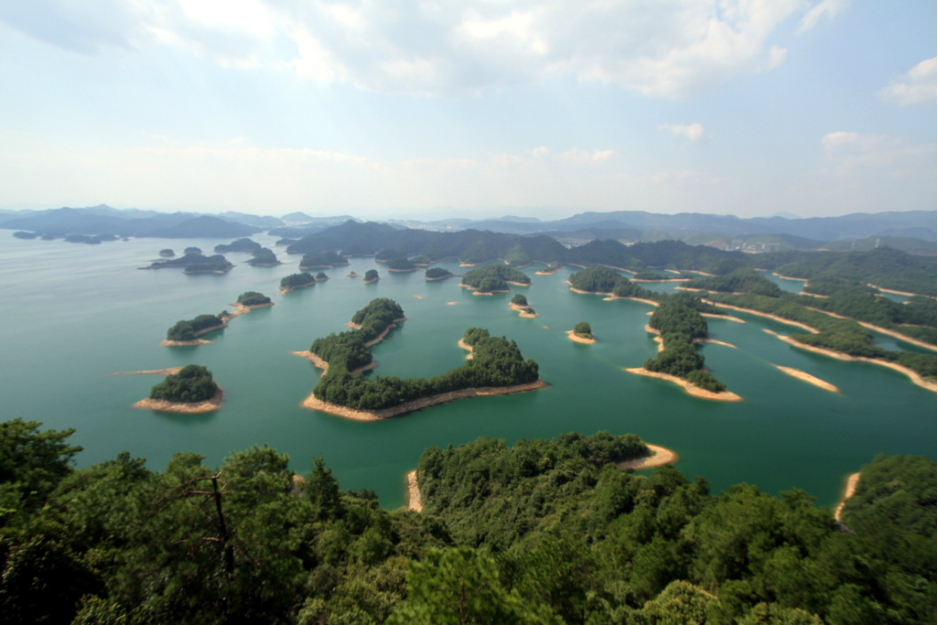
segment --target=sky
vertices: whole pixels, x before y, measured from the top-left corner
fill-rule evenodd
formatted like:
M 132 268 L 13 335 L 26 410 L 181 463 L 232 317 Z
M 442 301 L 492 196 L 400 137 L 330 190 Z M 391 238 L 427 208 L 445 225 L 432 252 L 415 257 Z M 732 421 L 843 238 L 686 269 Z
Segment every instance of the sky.
M 806 217 L 936 208 L 936 3 L 932 0 L 484 0 L 2 0 L 0 15 L 0 209 L 39 209 L 100 204 L 167 211 L 240 212 L 279 216 L 298 209 L 316 217 L 346 213 L 369 219 L 522 216 L 561 218 L 587 210 L 633 210 L 766 216 L 781 213 Z

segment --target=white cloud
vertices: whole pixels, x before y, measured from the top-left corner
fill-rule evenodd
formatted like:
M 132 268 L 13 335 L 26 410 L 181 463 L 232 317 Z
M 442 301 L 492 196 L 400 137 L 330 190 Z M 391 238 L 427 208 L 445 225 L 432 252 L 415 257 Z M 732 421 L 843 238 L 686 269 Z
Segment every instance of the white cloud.
M 812 29 L 818 24 L 822 17 L 833 19 L 849 7 L 851 0 L 822 0 L 805 14 L 799 24 L 797 32 L 800 34 Z
M 936 101 L 936 81 L 938 81 L 938 59 L 934 57 L 922 61 L 908 71 L 896 77 L 884 88 L 879 93 L 880 98 L 888 102 L 903 106 L 918 104 L 934 105 Z
M 610 2 L 606 0 L 488 2 L 484 0 L 394 3 L 353 0 L 341 3 L 318 0 L 169 0 L 158 4 L 129 0 L 107 0 L 107 9 L 83 10 L 72 0 L 37 0 L 0 10 L 0 19 L 33 36 L 61 47 L 92 53 L 107 45 L 138 47 L 173 44 L 231 67 L 293 67 L 300 78 L 321 81 L 348 81 L 364 90 L 425 95 L 460 95 L 558 76 L 616 85 L 654 97 L 683 98 L 708 91 L 738 78 L 771 70 L 783 63 L 787 52 L 771 40 L 788 19 L 805 12 L 805 0 L 671 0 L 656 2 Z M 843 9 L 844 3 L 825 0 L 805 14 L 802 24 L 815 23 L 821 14 L 831 18 Z
M 827 134 L 822 139 L 826 160 L 832 165 L 831 169 L 824 170 L 842 177 L 861 177 L 865 179 L 874 179 L 878 177 L 895 178 L 919 178 L 935 180 L 936 144 L 908 144 L 902 138 L 889 135 L 861 134 L 854 132 L 837 131 Z
M 595 150 L 591 152 L 574 148 L 559 155 L 560 160 L 580 164 L 601 163 L 610 159 L 616 156 L 615 150 Z
M 705 137 L 703 126 L 699 123 L 695 123 L 686 125 L 676 124 L 662 124 L 658 129 L 666 130 L 676 137 L 684 137 L 690 141 L 695 142 Z

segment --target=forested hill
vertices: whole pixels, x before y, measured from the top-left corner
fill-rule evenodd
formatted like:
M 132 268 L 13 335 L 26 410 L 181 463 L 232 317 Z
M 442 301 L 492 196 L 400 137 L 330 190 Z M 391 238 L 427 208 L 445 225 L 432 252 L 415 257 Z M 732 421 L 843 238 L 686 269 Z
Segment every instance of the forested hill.
M 425 255 L 434 261 L 446 258 L 458 258 L 461 262 L 474 264 L 523 257 L 545 262 L 559 262 L 580 265 L 605 265 L 635 271 L 653 267 L 694 270 L 723 276 L 743 267 L 770 269 L 784 275 L 806 279 L 829 277 L 870 282 L 879 287 L 935 296 L 938 267 L 935 257 L 916 256 L 886 247 L 858 252 L 822 252 L 792 251 L 757 254 L 723 251 L 707 246 L 695 246 L 672 240 L 643 243 L 627 246 L 615 240 L 596 240 L 581 246 L 568 249 L 554 239 L 544 235 L 526 236 L 471 230 L 455 232 L 435 232 L 394 227 L 384 224 L 348 222 L 307 236 L 288 246 L 288 253 L 318 254 L 333 251 L 348 255 L 374 255 L 380 250 L 392 248 L 401 256 Z
M 343 491 L 322 457 L 297 485 L 287 457 L 265 446 L 234 452 L 214 469 L 193 453 L 177 453 L 161 473 L 125 451 L 110 461 L 75 470 L 69 461 L 81 450 L 67 443 L 71 432 L 39 431 L 39 422 L 0 422 L 0 612 L 4 623 L 177 623 L 416 624 L 738 624 L 845 625 L 875 623 L 902 625 L 935 622 L 935 462 L 919 457 L 881 457 L 863 467 L 856 495 L 844 508 L 842 525 L 802 491 L 792 490 L 775 497 L 744 483 L 716 496 L 700 476 L 692 481 L 669 465 L 643 476 L 617 470 L 615 463 L 645 451 L 638 436 L 564 434 L 553 440 L 521 440 L 513 447 L 485 438 L 457 448 L 429 448 L 416 463 L 425 511 L 385 511 L 371 490 Z

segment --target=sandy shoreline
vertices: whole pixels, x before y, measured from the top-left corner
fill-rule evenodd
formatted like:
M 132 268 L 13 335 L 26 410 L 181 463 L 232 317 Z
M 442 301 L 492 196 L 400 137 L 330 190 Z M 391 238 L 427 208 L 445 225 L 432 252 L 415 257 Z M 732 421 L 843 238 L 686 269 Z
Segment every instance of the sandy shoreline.
M 577 335 L 574 330 L 568 330 L 566 333 L 567 338 L 574 342 L 578 343 L 591 345 L 596 343 L 595 337 L 589 338 L 582 337 Z
M 314 280 L 307 284 L 298 285 L 291 287 L 281 287 L 280 291 L 276 295 L 281 296 L 293 291 L 300 289 L 307 288 L 315 285 L 319 280 Z
M 867 286 L 874 288 L 882 292 L 912 297 L 918 296 L 932 298 L 930 299 L 935 299 L 935 296 L 929 295 L 906 292 L 895 290 L 880 287 L 874 284 L 868 283 Z
M 123 375 L 153 374 L 166 376 L 175 374 L 182 370 L 183 367 L 170 368 L 153 370 L 146 370 L 123 372 L 116 372 L 111 374 L 112 376 Z
M 160 412 L 168 412 L 184 414 L 195 414 L 211 412 L 217 410 L 220 406 L 222 402 L 224 393 L 222 389 L 219 385 L 215 394 L 211 399 L 201 402 L 188 403 L 176 402 L 172 402 L 147 398 L 134 403 L 131 407 L 147 409 Z
M 189 341 L 177 341 L 165 339 L 159 345 L 172 347 L 179 346 L 194 346 L 208 344 L 212 341 L 197 338 Z M 222 323 L 222 324 L 203 329 L 194 333 L 194 336 L 198 337 L 211 332 L 229 327 L 227 323 Z
M 433 277 L 433 278 L 424 276 L 424 280 L 427 281 L 439 281 L 444 280 L 448 278 L 454 277 L 458 277 L 456 275 L 451 273 L 447 275 L 438 277 Z
M 357 421 L 378 421 L 394 417 L 455 400 L 466 398 L 518 393 L 536 390 L 549 386 L 546 382 L 539 380 L 532 383 L 502 387 L 482 387 L 463 389 L 440 394 L 411 401 L 394 407 L 371 411 L 358 410 L 322 401 L 311 394 L 301 403 L 301 407 Z
M 369 348 L 383 341 L 390 332 L 392 330 L 398 327 L 396 323 L 407 321 L 406 316 L 392 320 L 394 321 L 380 334 L 375 338 L 370 341 L 365 343 L 365 346 Z M 346 326 L 356 330 L 360 330 L 362 326 L 350 321 L 345 324 Z
M 790 280 L 801 281 L 805 283 L 809 282 L 808 281 L 807 279 L 798 278 L 786 276 L 780 274 L 776 272 L 772 272 L 772 275 L 781 279 Z
M 380 279 L 380 277 L 369 280 L 362 280 L 361 283 L 364 284 L 370 284 L 378 282 Z
M 276 302 L 270 302 L 263 304 L 248 306 L 235 302 L 236 303 L 229 303 L 228 306 L 233 306 L 235 310 L 228 316 L 231 318 L 249 313 L 256 308 L 263 308 L 275 306 Z
M 739 323 L 746 323 L 746 321 L 737 317 L 732 316 L 728 315 L 724 315 L 709 313 L 699 313 L 704 317 L 727 320 L 732 322 Z
M 676 452 L 660 446 L 645 443 L 651 454 L 647 456 L 626 461 L 617 464 L 617 468 L 624 471 L 652 468 L 675 462 L 680 458 Z
M 794 378 L 807 382 L 825 390 L 832 392 L 839 393 L 840 391 L 838 387 L 812 375 L 798 369 L 777 365 L 773 365 L 779 370 Z
M 407 492 L 406 509 L 416 512 L 422 512 L 423 508 L 422 498 L 417 479 L 417 474 L 416 469 L 408 472 L 406 476 Z
M 545 276 L 549 276 L 554 274 L 558 272 L 563 268 L 559 267 L 551 271 L 540 270 L 535 272 L 535 275 Z
M 834 519 L 840 523 L 843 509 L 847 500 L 854 495 L 861 476 L 862 475 L 858 472 L 850 474 L 847 478 L 845 488 L 841 499 L 834 511 Z
M 295 351 L 291 354 L 307 359 L 316 367 L 323 370 L 323 376 L 327 373 L 329 364 L 316 354 L 310 351 Z M 376 368 L 378 366 L 378 362 L 374 360 L 369 364 L 351 371 L 352 374 L 356 374 Z
M 938 351 L 938 346 L 907 336 L 897 331 L 881 327 L 867 322 L 861 321 L 847 317 L 831 312 L 806 306 L 807 309 L 824 314 L 839 319 L 854 321 L 863 327 L 892 337 L 917 346 L 935 351 Z
M 742 401 L 742 397 L 734 393 L 727 391 L 716 393 L 703 389 L 681 378 L 667 374 L 647 370 L 642 367 L 636 368 L 626 368 L 624 371 L 637 375 L 665 380 L 681 386 L 690 395 L 700 398 L 721 401 Z
M 713 344 L 727 347 L 737 349 L 737 346 L 726 342 L 710 338 L 696 338 L 691 341 L 695 344 Z M 664 350 L 663 342 L 660 338 L 660 331 L 647 324 L 644 329 L 649 333 L 657 335 L 655 339 L 659 346 L 659 353 Z
M 887 367 L 904 374 L 915 384 L 920 387 L 933 392 L 938 392 L 938 385 L 934 382 L 926 381 L 913 370 L 896 363 L 864 357 L 852 356 L 838 352 L 801 343 L 790 337 L 784 336 L 767 329 L 763 329 L 763 332 L 770 334 L 791 345 L 805 350 L 824 355 L 843 361 L 866 362 Z
M 768 318 L 784 324 L 800 328 L 813 334 L 817 334 L 820 332 L 812 327 L 805 324 L 768 313 L 721 303 L 715 302 L 708 300 L 701 300 L 705 302 L 719 307 Z
M 519 317 L 526 318 L 535 318 L 539 316 L 537 313 L 531 313 L 531 306 L 522 306 L 512 303 L 508 304 L 512 310 L 519 312 Z

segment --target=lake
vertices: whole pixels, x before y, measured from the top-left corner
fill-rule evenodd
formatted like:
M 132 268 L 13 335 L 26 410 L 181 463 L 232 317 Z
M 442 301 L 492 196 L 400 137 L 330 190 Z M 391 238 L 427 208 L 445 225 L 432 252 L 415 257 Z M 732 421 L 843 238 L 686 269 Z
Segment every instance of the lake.
M 624 373 L 655 354 L 656 344 L 645 331 L 650 305 L 570 292 L 565 282 L 573 267 L 549 276 L 535 276 L 538 264 L 523 269 L 532 279 L 531 287 L 511 287 L 526 296 L 540 317 L 524 320 L 508 307 L 512 293 L 480 298 L 459 287 L 459 278 L 427 283 L 422 272 L 392 274 L 371 258 L 350 258 L 351 266 L 327 271 L 330 281 L 277 297 L 281 277 L 297 272 L 299 256 L 287 256 L 268 234 L 251 237 L 276 252 L 284 264 L 267 268 L 247 266 L 248 254 L 225 254 L 237 266 L 225 275 L 185 275 L 178 269 L 142 271 L 165 248 L 201 247 L 207 255 L 220 240 L 135 239 L 92 246 L 54 241 L 23 241 L 0 232 L 2 383 L 2 419 L 42 420 L 45 428 L 77 428 L 70 441 L 85 448 L 77 458 L 79 467 L 110 459 L 123 450 L 146 459 L 149 468 L 162 471 L 174 452 L 195 451 L 214 467 L 231 451 L 266 444 L 290 456 L 292 469 L 303 474 L 321 453 L 345 489 L 374 489 L 387 509 L 404 503 L 404 476 L 427 446 L 459 445 L 483 436 L 507 440 L 550 438 L 566 431 L 632 433 L 681 455 L 677 467 L 689 477 L 704 475 L 715 492 L 744 481 L 772 494 L 799 487 L 828 507 L 836 504 L 845 477 L 879 453 L 923 455 L 935 460 L 936 396 L 896 372 L 873 364 L 844 362 L 791 347 L 762 330 L 791 334 L 791 327 L 752 315 L 736 314 L 747 323 L 708 319 L 712 337 L 736 346 L 702 345 L 707 367 L 745 401 L 734 403 L 695 399 L 671 383 Z M 457 401 L 382 422 L 358 423 L 298 407 L 318 381 L 319 370 L 290 352 L 308 349 L 315 338 L 343 330 L 354 312 L 378 296 L 399 301 L 409 319 L 373 349 L 379 375 L 432 376 L 460 365 L 466 354 L 456 345 L 466 328 L 476 326 L 516 341 L 525 357 L 536 360 L 548 388 L 530 393 Z M 193 363 L 208 367 L 226 393 L 221 409 L 208 415 L 174 415 L 130 408 L 162 377 L 112 373 L 182 366 Z M 228 328 L 203 337 L 213 342 L 199 347 L 169 348 L 158 345 L 175 321 L 221 311 L 248 289 L 270 295 L 278 305 L 234 318 Z M 830 393 L 783 374 L 773 364 L 800 369 L 840 387 L 841 393 Z M 598 344 L 573 344 L 564 334 L 579 321 L 590 322 Z M 345 274 L 377 268 L 382 280 L 367 286 Z M 455 260 L 437 264 L 463 274 Z M 676 284 L 646 285 L 671 291 Z

